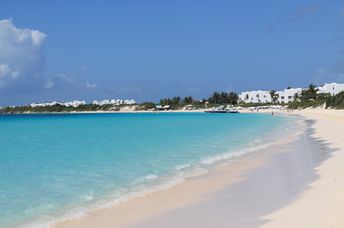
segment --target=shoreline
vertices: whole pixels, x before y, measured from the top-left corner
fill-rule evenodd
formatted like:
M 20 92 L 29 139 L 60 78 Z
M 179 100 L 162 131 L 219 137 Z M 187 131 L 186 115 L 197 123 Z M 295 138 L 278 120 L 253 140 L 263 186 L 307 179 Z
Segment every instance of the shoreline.
M 60 112 L 33 112 L 11 113 L 0 113 L 0 117 L 2 115 L 42 115 L 46 114 L 47 115 L 52 114 L 50 115 L 67 114 L 124 114 L 129 113 L 127 114 L 144 113 L 157 113 L 155 114 L 162 113 L 202 113 L 209 109 L 205 108 L 201 108 L 203 109 L 189 110 L 180 109 L 178 110 L 140 110 L 132 111 L 134 110 L 116 111 L 82 111 Z M 258 112 L 250 110 L 252 109 L 242 107 L 242 109 L 240 109 L 239 113 L 271 113 L 271 111 L 275 112 L 276 113 L 286 113 L 284 109 L 262 109 Z
M 344 110 L 309 109 L 308 110 L 298 111 L 298 114 L 309 120 L 315 120 L 313 137 L 318 140 L 323 142 L 324 146 L 328 148 L 332 151 L 331 156 L 314 169 L 314 173 L 319 177 L 309 185 L 307 191 L 304 191 L 290 204 L 264 217 L 268 221 L 264 227 L 344 227 L 344 195 L 342 189 L 344 189 Z
M 202 113 L 205 111 L 203 110 L 179 110 L 159 111 L 145 111 L 141 110 L 139 111 L 94 111 L 66 112 L 34 112 L 14 113 L 6 113 L 0 114 L 0 116 L 3 115 L 57 115 L 62 114 L 60 115 L 72 114 L 70 115 L 77 114 L 131 114 L 150 113 L 154 114 L 165 113 Z
M 344 198 L 340 190 L 344 188 L 344 111 L 336 110 L 310 109 L 295 112 L 291 115 L 302 116 L 306 121 L 313 121 L 312 125 L 306 128 L 310 131 L 306 134 L 300 131 L 291 138 L 285 139 L 278 143 L 277 148 L 271 148 L 244 155 L 226 162 L 221 162 L 209 172 L 200 176 L 189 178 L 183 183 L 165 190 L 146 194 L 132 199 L 114 207 L 95 209 L 81 217 L 56 222 L 50 227 L 162 227 L 172 222 L 171 227 L 189 227 L 193 225 L 201 227 L 232 227 L 224 224 L 226 219 L 221 212 L 224 206 L 222 203 L 226 196 L 236 193 L 240 197 L 253 197 L 255 194 L 238 192 L 250 186 L 247 182 L 258 180 L 254 173 L 263 172 L 275 166 L 286 161 L 273 158 L 287 156 L 300 164 L 296 166 L 290 166 L 284 170 L 292 179 L 305 172 L 292 173 L 293 168 L 301 169 L 305 166 L 309 166 L 307 170 L 307 180 L 298 180 L 298 185 L 290 190 L 292 194 L 274 199 L 269 208 L 265 206 L 255 211 L 256 215 L 252 217 L 248 227 L 256 226 L 269 227 L 344 227 Z M 314 165 L 314 154 L 309 154 L 300 161 L 296 160 L 300 154 L 293 154 L 291 149 L 288 153 L 281 151 L 289 148 L 301 134 L 311 138 L 311 145 L 317 145 L 312 150 L 325 150 L 321 158 L 316 158 L 317 162 Z M 247 227 L 244 221 L 247 217 L 245 209 L 249 211 L 250 207 L 238 206 L 239 202 L 233 202 L 237 210 L 229 211 L 238 213 L 232 219 L 242 219 L 234 227 Z M 197 224 L 197 220 L 202 221 L 200 214 L 205 210 L 210 212 L 206 216 L 218 216 L 217 224 L 211 224 L 207 223 L 209 219 Z M 214 204 L 214 199 L 220 200 L 221 204 Z M 282 111 L 275 114 L 289 115 Z M 273 187 L 271 180 L 267 186 Z M 270 195 L 265 201 L 270 202 Z M 281 184 L 287 184 L 282 180 Z M 215 214 L 212 212 L 221 210 Z M 187 218 L 182 214 L 188 214 Z M 284 189 L 279 189 L 282 193 Z
M 96 226 L 105 227 L 117 226 L 121 227 L 129 225 L 134 221 L 139 221 L 165 213 L 170 211 L 177 210 L 186 206 L 195 204 L 204 200 L 204 195 L 220 190 L 229 185 L 239 182 L 244 179 L 245 173 L 251 170 L 264 165 L 264 164 L 271 154 L 268 149 L 260 149 L 260 151 L 255 151 L 252 153 L 245 154 L 239 157 L 220 162 L 214 165 L 208 173 L 196 177 L 188 178 L 182 183 L 167 189 L 146 194 L 142 196 L 131 199 L 119 205 L 113 207 L 96 209 L 91 211 L 85 216 L 78 218 L 69 219 L 55 223 L 52 227 L 92 227 Z M 269 146 L 270 148 L 280 144 L 284 144 L 292 139 L 295 139 L 300 132 L 294 132 L 295 136 L 285 139 L 279 139 L 279 142 Z M 231 178 L 223 180 L 224 173 Z M 204 188 L 205 183 L 207 187 Z

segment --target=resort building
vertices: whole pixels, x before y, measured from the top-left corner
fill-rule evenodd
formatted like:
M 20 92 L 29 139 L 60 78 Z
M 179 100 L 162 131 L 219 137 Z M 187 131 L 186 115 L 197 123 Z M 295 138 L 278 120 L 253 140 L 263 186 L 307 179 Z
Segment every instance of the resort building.
M 291 102 L 293 101 L 296 94 L 300 94 L 302 92 L 302 88 L 288 88 L 290 89 L 285 89 L 282 91 L 277 91 L 278 97 L 277 101 L 280 103 L 286 103 Z
M 272 102 L 272 97 L 271 99 L 270 91 L 265 91 L 260 90 L 256 91 L 251 91 L 243 92 L 239 94 L 239 101 L 246 103 L 268 103 Z M 277 91 L 276 94 L 278 95 L 277 102 L 280 103 L 286 103 L 294 101 L 295 95 L 299 94 L 300 95 L 302 91 L 306 89 L 307 88 L 289 88 L 281 91 Z M 325 83 L 325 84 L 319 87 L 317 87 L 318 91 L 318 93 L 330 93 L 331 95 L 335 95 L 339 93 L 340 92 L 344 91 L 344 84 L 332 83 Z
M 68 107 L 78 107 L 80 105 L 85 105 L 86 103 L 85 101 L 81 101 L 76 100 L 68 102 L 62 103 L 64 102 L 58 102 L 54 101 L 45 103 L 34 103 L 30 104 L 30 107 L 45 107 L 49 106 L 60 105 Z
M 240 94 L 239 95 L 239 100 L 244 102 L 245 103 L 267 103 L 272 102 L 271 96 L 269 91 L 265 91 L 259 90 L 257 91 L 253 91 L 243 92 Z
M 69 107 L 77 107 L 81 105 L 85 105 L 87 103 L 84 101 L 80 101 L 74 100 L 76 101 L 73 101 L 62 103 L 64 106 Z
M 335 95 L 343 91 L 344 91 L 344 84 L 332 83 L 325 83 L 325 84 L 319 87 L 318 88 L 318 93 L 330 93 L 331 95 Z
M 132 105 L 136 104 L 136 101 L 132 99 L 130 100 L 110 99 L 112 100 L 107 99 L 106 100 L 98 101 L 96 101 L 96 100 L 92 102 L 93 104 L 98 105 L 109 105 L 107 104 L 116 105 Z

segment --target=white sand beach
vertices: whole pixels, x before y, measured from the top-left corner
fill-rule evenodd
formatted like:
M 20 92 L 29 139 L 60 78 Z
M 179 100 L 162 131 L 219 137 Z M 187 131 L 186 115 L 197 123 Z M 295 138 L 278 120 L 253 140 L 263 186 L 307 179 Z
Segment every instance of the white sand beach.
M 306 110 L 299 112 L 300 114 L 308 119 L 316 120 L 314 127 L 314 137 L 324 141 L 333 151 L 330 158 L 323 162 L 315 171 L 318 176 L 317 180 L 311 183 L 308 190 L 303 192 L 289 205 L 264 217 L 270 221 L 264 227 L 344 227 L 344 195 L 343 191 L 344 187 L 344 111 L 316 109 L 317 110 Z
M 242 156 L 230 162 L 223 163 L 204 175 L 189 179 L 183 183 L 172 188 L 133 199 L 114 207 L 99 209 L 91 212 L 86 216 L 57 223 L 53 227 L 261 227 L 344 227 L 344 111 L 335 111 L 318 109 L 293 112 L 303 116 L 306 120 L 301 122 L 296 132 L 287 138 L 281 139 L 269 147 L 256 152 Z

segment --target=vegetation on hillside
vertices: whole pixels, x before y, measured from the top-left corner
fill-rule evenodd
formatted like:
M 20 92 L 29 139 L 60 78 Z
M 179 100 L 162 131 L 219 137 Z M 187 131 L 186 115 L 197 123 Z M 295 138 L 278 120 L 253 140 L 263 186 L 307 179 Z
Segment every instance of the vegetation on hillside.
M 317 99 L 317 95 L 318 89 L 317 89 L 315 84 L 311 83 L 313 84 L 310 84 L 308 88 L 304 90 L 303 89 L 300 95 L 300 99 L 301 101 L 305 101 L 316 100 Z
M 337 94 L 338 95 L 328 97 L 326 103 L 326 107 L 329 108 L 340 109 L 344 109 L 344 91 L 341 92 Z
M 70 106 L 66 106 L 58 104 L 54 105 L 41 107 L 21 106 L 7 107 L 0 109 L 0 114 L 21 113 L 52 113 L 73 112 L 88 112 L 97 111 L 118 111 L 120 110 L 120 106 L 114 107 L 116 106 L 110 105 L 98 105 L 92 104 L 80 105 L 76 107 Z
M 238 94 L 234 92 L 230 92 L 228 93 L 224 92 L 218 93 L 220 92 L 214 92 L 208 99 L 209 104 L 225 104 L 236 105 L 238 102 L 238 98 L 239 100 Z
M 179 97 L 167 98 L 161 99 L 159 104 L 162 106 L 166 106 L 166 105 L 171 107 L 171 109 L 179 109 L 186 106 L 187 105 L 191 105 L 196 109 L 209 107 L 213 107 L 213 106 L 226 104 L 227 105 L 234 105 L 238 104 L 238 100 L 239 98 L 237 93 L 233 92 L 214 92 L 213 94 L 206 99 L 199 100 L 195 100 L 193 97 L 189 96 L 183 98 L 183 99 Z
M 277 90 L 272 90 L 270 91 L 269 91 L 272 101 L 272 103 L 276 103 L 279 97 L 279 96 L 276 91 Z
M 318 93 L 318 90 L 314 84 L 310 84 L 308 88 L 304 90 L 299 94 L 294 95 L 294 101 L 288 104 L 288 108 L 293 109 L 299 109 L 311 107 L 316 108 L 314 107 L 324 106 L 327 108 L 333 108 L 335 109 L 340 108 L 344 108 L 344 92 L 342 92 L 336 95 L 332 96 L 331 94 L 327 93 Z
M 155 103 L 151 102 L 143 102 L 141 105 L 140 103 L 139 110 L 146 110 L 144 111 L 155 109 L 156 106 Z
M 272 90 L 269 92 L 272 99 L 271 103 L 239 103 L 239 98 L 237 93 L 233 92 L 215 92 L 206 99 L 198 100 L 190 96 L 187 96 L 183 98 L 177 96 L 175 97 L 161 99 L 159 103 L 162 107 L 168 107 L 173 110 L 178 110 L 184 108 L 198 109 L 214 107 L 221 105 L 232 105 L 244 107 L 254 107 L 274 105 L 286 105 L 291 109 L 296 109 L 323 106 L 327 108 L 340 109 L 344 109 L 344 91 L 333 96 L 328 93 L 318 93 L 316 85 L 310 84 L 308 88 L 302 91 L 301 93 L 294 96 L 294 101 L 287 104 L 282 103 L 278 103 L 278 95 L 276 91 Z M 75 112 L 113 111 L 119 111 L 125 107 L 125 110 L 157 110 L 157 104 L 153 102 L 144 102 L 139 105 L 111 105 L 113 104 L 102 105 L 90 104 L 80 105 L 76 107 L 68 106 L 70 107 L 58 104 L 51 106 L 38 107 L 24 106 L 15 106 L 0 108 L 0 114 L 23 113 L 52 113 Z

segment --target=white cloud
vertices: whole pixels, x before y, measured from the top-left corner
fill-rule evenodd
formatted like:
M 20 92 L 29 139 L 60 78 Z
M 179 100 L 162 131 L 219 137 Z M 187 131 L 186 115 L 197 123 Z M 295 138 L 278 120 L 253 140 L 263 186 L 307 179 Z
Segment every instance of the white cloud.
M 44 81 L 42 72 L 44 60 L 42 48 L 47 35 L 37 30 L 26 29 L 22 29 L 15 27 L 11 20 L 0 20 L 0 89 L 20 88 L 29 86 L 33 87 L 42 86 Z
M 0 64 L 0 78 L 2 77 L 6 77 L 6 76 L 10 77 L 14 79 L 17 78 L 18 74 L 18 72 L 11 69 L 8 65 L 4 64 Z
M 81 76 L 72 72 L 69 73 L 60 73 L 53 75 L 55 76 L 50 77 L 45 80 L 44 89 L 49 90 L 57 90 L 62 91 L 60 90 L 69 91 L 67 90 L 72 91 L 78 90 L 79 91 L 84 91 L 84 89 L 91 90 L 98 88 L 96 83 L 92 83 L 87 81 Z
M 85 65 L 81 65 L 83 66 L 80 66 L 80 69 L 81 73 L 85 73 L 85 72 L 87 68 Z
M 58 73 L 60 74 L 55 74 L 55 75 L 49 78 L 45 81 L 44 88 L 49 89 L 55 88 L 56 89 L 62 89 L 70 86 L 73 85 L 74 81 L 72 77 L 65 73 Z
M 65 72 L 52 74 L 44 72 L 44 55 L 43 49 L 47 35 L 37 30 L 19 28 L 15 26 L 11 20 L 0 20 L 0 102 L 10 104 L 15 104 L 24 102 L 31 102 L 39 100 L 50 100 L 52 96 L 58 99 L 62 97 L 73 99 L 74 96 L 79 96 L 85 93 L 94 92 L 97 88 L 97 84 L 89 82 L 86 78 L 87 74 L 87 69 L 85 65 L 81 65 L 75 72 Z

